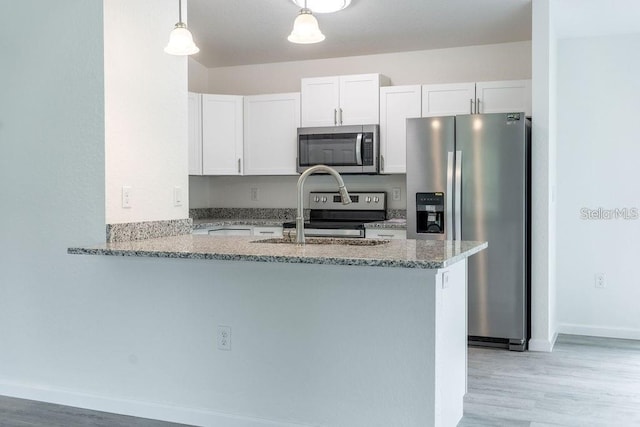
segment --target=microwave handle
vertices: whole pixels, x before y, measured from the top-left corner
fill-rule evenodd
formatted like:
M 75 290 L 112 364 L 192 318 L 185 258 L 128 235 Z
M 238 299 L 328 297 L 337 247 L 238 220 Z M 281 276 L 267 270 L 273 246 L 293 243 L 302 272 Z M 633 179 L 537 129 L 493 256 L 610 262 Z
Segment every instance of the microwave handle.
M 362 153 L 363 135 L 362 132 L 357 134 L 355 150 L 356 158 L 356 162 L 358 166 L 362 166 L 363 162 Z

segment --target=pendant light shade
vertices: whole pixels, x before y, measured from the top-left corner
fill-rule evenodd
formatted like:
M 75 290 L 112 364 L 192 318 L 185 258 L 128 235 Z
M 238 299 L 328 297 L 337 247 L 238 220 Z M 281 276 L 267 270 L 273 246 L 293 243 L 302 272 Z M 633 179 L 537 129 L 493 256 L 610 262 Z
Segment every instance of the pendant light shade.
M 307 6 L 304 5 L 306 1 L 302 0 L 292 0 L 295 4 L 301 7 L 309 8 L 313 13 L 331 13 L 339 11 L 349 6 L 352 0 L 306 0 Z
M 181 4 L 181 0 L 179 0 L 179 20 L 170 34 L 170 38 L 168 43 L 164 50 L 166 53 L 174 55 L 191 55 L 199 52 L 199 48 L 194 43 L 192 35 L 185 25 L 182 21 L 181 12 L 182 9 Z
M 325 37 L 320 30 L 316 18 L 314 17 L 309 9 L 303 8 L 295 19 L 293 29 L 291 33 L 288 37 L 288 40 L 293 43 L 304 44 L 308 44 L 317 43 L 325 40 Z

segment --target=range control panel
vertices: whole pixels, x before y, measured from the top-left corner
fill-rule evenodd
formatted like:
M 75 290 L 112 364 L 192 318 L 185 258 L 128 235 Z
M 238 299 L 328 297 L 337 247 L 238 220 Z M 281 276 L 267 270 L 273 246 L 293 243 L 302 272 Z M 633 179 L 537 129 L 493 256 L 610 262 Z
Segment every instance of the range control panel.
M 352 202 L 347 205 L 342 204 L 341 195 L 337 192 L 309 192 L 309 208 L 315 210 L 315 209 L 334 210 L 386 210 L 386 192 L 349 192 L 350 197 Z

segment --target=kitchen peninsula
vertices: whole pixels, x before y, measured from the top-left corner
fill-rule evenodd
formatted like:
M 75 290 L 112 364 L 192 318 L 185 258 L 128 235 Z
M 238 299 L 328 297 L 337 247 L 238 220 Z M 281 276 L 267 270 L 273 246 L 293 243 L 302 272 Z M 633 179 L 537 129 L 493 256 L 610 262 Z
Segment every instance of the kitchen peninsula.
M 424 241 L 420 240 L 360 241 L 371 245 L 267 243 L 255 237 L 219 237 L 183 235 L 162 238 L 103 244 L 87 248 L 69 248 L 68 253 L 128 257 L 122 263 L 139 262 L 130 257 L 161 257 L 172 263 L 195 263 L 194 268 L 208 268 L 212 285 L 227 289 L 245 289 L 245 308 L 251 318 L 250 327 L 234 325 L 232 312 L 227 325 L 233 328 L 231 351 L 223 352 L 226 359 L 243 360 L 247 354 L 260 354 L 265 366 L 245 368 L 273 370 L 274 386 L 291 398 L 285 405 L 290 418 L 281 420 L 296 425 L 368 426 L 455 426 L 463 414 L 463 399 L 466 389 L 466 258 L 488 247 L 486 242 Z M 241 382 L 229 384 L 229 393 L 243 393 Z M 190 286 L 189 277 L 183 277 L 184 287 Z

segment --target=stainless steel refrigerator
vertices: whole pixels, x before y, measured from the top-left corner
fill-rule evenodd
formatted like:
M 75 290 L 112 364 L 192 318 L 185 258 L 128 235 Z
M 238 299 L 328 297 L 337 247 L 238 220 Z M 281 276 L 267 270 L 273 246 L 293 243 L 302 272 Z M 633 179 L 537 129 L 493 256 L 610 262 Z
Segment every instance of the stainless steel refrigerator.
M 525 350 L 530 333 L 529 296 L 530 269 L 530 123 L 524 113 L 500 113 L 407 119 L 407 237 L 414 239 L 434 239 L 488 241 L 488 248 L 468 259 L 468 334 L 470 344 L 502 347 L 520 351 Z

